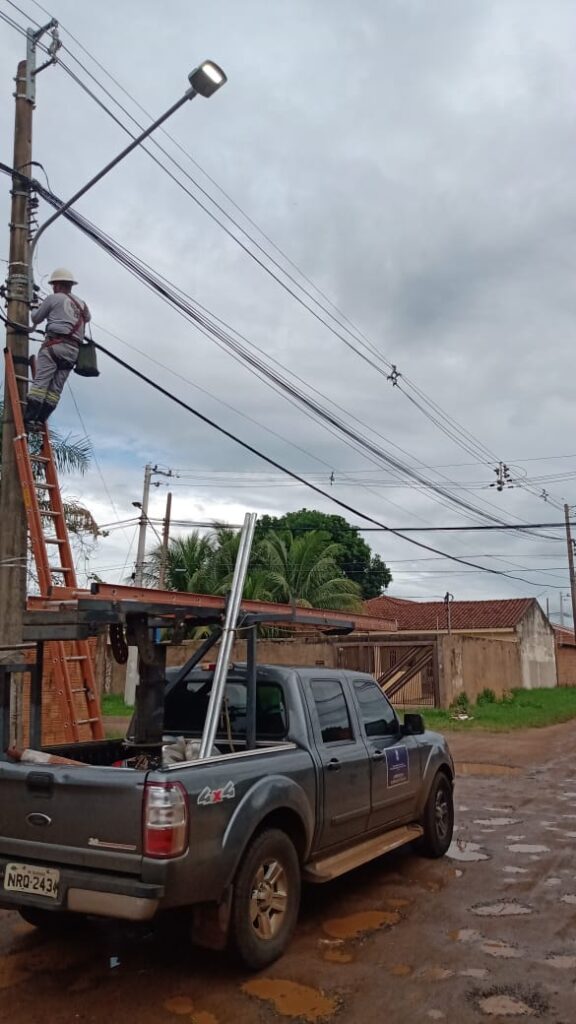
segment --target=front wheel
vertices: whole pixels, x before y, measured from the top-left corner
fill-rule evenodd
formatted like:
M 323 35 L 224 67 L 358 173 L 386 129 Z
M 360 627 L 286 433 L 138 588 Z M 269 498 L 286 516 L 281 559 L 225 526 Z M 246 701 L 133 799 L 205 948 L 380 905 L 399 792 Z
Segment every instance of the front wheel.
M 429 858 L 438 858 L 443 856 L 447 851 L 452 840 L 454 821 L 453 789 L 451 783 L 443 773 L 438 773 L 433 782 L 424 811 L 421 823 L 425 833 L 418 842 L 418 852 Z
M 278 959 L 288 946 L 295 928 L 299 910 L 301 882 L 298 856 L 290 838 L 282 830 L 270 829 L 259 834 L 248 847 L 235 881 L 231 918 L 231 941 L 242 963 L 250 969 L 262 969 Z

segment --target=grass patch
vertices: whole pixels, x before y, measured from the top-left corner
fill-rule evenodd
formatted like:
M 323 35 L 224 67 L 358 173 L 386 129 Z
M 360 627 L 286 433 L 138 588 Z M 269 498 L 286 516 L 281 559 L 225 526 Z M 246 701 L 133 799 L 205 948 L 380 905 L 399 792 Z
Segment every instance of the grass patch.
M 102 713 L 105 717 L 109 716 L 120 717 L 131 717 L 135 709 L 125 704 L 122 696 L 117 694 L 107 694 L 102 697 L 101 706 L 102 704 Z
M 514 690 L 503 700 L 483 701 L 468 707 L 467 712 L 472 718 L 463 721 L 453 720 L 451 710 L 421 708 L 405 709 L 422 713 L 428 728 L 439 731 L 469 731 L 476 730 L 507 731 L 525 728 L 537 728 L 568 721 L 576 717 L 576 687 L 563 687 L 550 689 Z

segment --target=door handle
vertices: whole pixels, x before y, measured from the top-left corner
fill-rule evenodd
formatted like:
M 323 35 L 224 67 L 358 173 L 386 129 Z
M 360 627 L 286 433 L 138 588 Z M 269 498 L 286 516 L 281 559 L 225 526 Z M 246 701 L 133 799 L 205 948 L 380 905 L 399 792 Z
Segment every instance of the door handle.
M 384 751 L 377 749 L 372 752 L 372 760 L 377 761 L 379 761 L 384 760 L 385 756 L 385 751 Z
M 337 758 L 333 758 L 327 763 L 326 767 L 328 770 L 337 771 L 341 769 L 341 763 Z

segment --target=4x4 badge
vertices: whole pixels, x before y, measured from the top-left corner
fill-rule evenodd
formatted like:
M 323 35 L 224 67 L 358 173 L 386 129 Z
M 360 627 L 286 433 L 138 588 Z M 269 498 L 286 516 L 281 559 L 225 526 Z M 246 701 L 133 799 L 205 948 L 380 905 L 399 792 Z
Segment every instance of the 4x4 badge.
M 226 799 L 234 799 L 236 795 L 235 791 L 235 787 L 232 781 L 228 781 L 223 788 L 212 789 L 205 787 L 200 793 L 197 800 L 197 804 L 201 806 L 211 805 L 220 803 Z

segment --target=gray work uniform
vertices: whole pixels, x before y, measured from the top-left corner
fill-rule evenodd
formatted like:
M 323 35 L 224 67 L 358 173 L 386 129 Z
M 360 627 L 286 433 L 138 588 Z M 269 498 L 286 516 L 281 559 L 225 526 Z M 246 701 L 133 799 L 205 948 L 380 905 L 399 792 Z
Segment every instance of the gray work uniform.
M 85 302 L 77 296 L 60 292 L 47 297 L 32 315 L 32 321 L 35 326 L 47 319 L 46 338 L 40 349 L 36 362 L 34 381 L 29 390 L 28 397 L 30 402 L 42 402 L 45 409 L 45 418 L 53 412 L 59 400 L 66 381 L 78 358 L 79 345 L 83 341 L 85 324 L 91 320 L 90 312 Z

